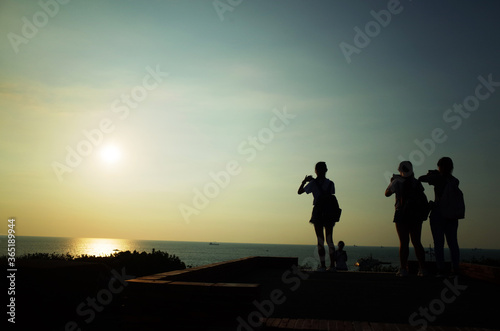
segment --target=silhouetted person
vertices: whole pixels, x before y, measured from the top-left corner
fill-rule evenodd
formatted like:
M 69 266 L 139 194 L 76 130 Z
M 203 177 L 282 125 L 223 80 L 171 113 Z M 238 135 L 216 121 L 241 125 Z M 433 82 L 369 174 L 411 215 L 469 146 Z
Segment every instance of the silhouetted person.
M 299 195 L 303 193 L 313 194 L 313 211 L 310 222 L 314 225 L 317 241 L 318 252 L 321 265 L 318 271 L 326 271 L 324 240 L 326 235 L 326 241 L 329 249 L 330 265 L 329 271 L 335 271 L 335 247 L 333 241 L 333 228 L 336 222 L 331 219 L 325 219 L 320 214 L 318 202 L 321 196 L 328 194 L 335 194 L 335 187 L 333 181 L 326 178 L 327 167 L 325 162 L 318 162 L 315 167 L 316 179 L 311 176 L 306 176 L 302 182 L 298 190 Z
M 444 242 L 446 236 L 446 241 L 450 250 L 452 267 L 455 274 L 458 274 L 459 268 L 460 254 L 457 235 L 458 229 L 458 219 L 451 219 L 443 217 L 439 205 L 447 182 L 453 182 L 458 186 L 460 181 L 452 175 L 454 167 L 452 159 L 448 157 L 443 157 L 437 162 L 438 170 L 429 170 L 426 175 L 419 177 L 419 181 L 427 183 L 434 186 L 435 200 L 430 216 L 430 222 L 431 230 L 434 242 L 434 250 L 436 259 L 436 263 L 438 271 L 438 276 L 444 276 Z
M 426 273 L 425 268 L 425 252 L 421 242 L 421 233 L 423 220 L 419 219 L 415 213 L 409 211 L 405 205 L 410 196 L 416 196 L 419 190 L 422 194 L 424 189 L 421 183 L 415 179 L 411 162 L 407 161 L 402 161 L 398 168 L 400 175 L 393 175 L 390 183 L 385 192 L 385 196 L 390 197 L 395 192 L 396 196 L 394 220 L 400 243 L 399 253 L 400 263 L 400 268 L 396 275 L 404 277 L 408 275 L 408 268 L 409 246 L 410 238 L 415 250 L 415 254 L 419 263 L 419 270 L 418 275 L 423 277 Z
M 336 270 L 348 270 L 348 268 L 346 262 L 348 259 L 346 251 L 344 251 L 344 247 L 345 245 L 343 241 L 339 241 L 338 244 L 338 248 L 335 252 L 336 268 Z

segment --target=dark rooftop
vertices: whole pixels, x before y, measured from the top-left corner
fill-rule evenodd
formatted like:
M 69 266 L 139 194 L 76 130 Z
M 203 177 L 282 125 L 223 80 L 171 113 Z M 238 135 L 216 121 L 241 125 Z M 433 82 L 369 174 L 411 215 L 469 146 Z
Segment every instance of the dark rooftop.
M 31 303 L 44 303 L 43 305 L 19 306 L 18 319 L 37 323 L 41 329 L 62 330 L 72 321 L 83 330 L 321 330 L 473 330 L 500 329 L 498 318 L 498 300 L 500 296 L 499 269 L 463 264 L 464 275 L 457 278 L 418 277 L 414 274 L 404 278 L 397 277 L 392 273 L 350 272 L 318 272 L 299 270 L 296 258 L 250 257 L 195 268 L 152 275 L 129 280 L 119 293 L 117 285 L 111 286 L 108 280 L 98 283 L 91 274 L 102 274 L 102 267 L 94 264 L 44 268 L 37 266 L 31 269 L 31 275 L 41 283 L 31 286 L 29 295 L 21 293 L 18 300 L 29 299 Z M 73 292 L 89 291 L 92 286 L 96 289 L 90 297 L 96 297 L 105 303 L 91 314 L 88 304 L 81 305 L 79 314 L 73 313 L 79 302 L 74 302 Z M 89 284 L 85 279 L 94 279 L 95 284 Z M 26 281 L 30 271 L 28 267 L 24 276 Z

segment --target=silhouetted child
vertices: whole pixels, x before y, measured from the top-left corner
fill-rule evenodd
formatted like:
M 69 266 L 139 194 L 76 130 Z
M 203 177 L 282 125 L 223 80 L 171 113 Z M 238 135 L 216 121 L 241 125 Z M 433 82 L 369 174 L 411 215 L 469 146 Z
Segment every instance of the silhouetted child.
M 335 251 L 336 269 L 339 270 L 348 270 L 348 268 L 346 262 L 348 258 L 347 255 L 346 251 L 343 250 L 344 246 L 345 245 L 343 241 L 339 241 L 337 250 Z

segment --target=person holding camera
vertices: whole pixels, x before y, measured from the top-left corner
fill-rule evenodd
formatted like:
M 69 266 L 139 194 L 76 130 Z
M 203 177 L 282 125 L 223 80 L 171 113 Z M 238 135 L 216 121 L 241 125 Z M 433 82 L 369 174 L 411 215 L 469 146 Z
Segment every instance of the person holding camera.
M 409 243 L 411 239 L 419 265 L 419 269 L 418 276 L 425 276 L 427 273 L 425 267 L 425 251 L 421 243 L 421 235 L 423 219 L 414 207 L 417 206 L 419 200 L 423 199 L 426 204 L 428 200 L 422 196 L 424 189 L 421 183 L 414 178 L 413 167 L 411 161 L 402 161 L 398 167 L 399 175 L 395 174 L 391 179 L 391 182 L 384 193 L 387 198 L 396 193 L 395 212 L 393 221 L 395 224 L 400 243 L 399 251 L 400 267 L 397 276 L 403 277 L 408 276 Z
M 460 255 L 458 240 L 458 219 L 445 217 L 440 207 L 440 202 L 443 197 L 446 185 L 451 182 L 458 187 L 459 183 L 458 179 L 452 175 L 454 167 L 452 159 L 448 157 L 443 157 L 437 162 L 438 170 L 429 170 L 427 174 L 418 178 L 419 182 L 424 182 L 434 186 L 435 198 L 429 219 L 432 235 L 433 236 L 437 270 L 437 276 L 443 277 L 445 275 L 444 248 L 445 237 L 449 248 L 451 257 L 452 271 L 452 275 L 458 275 L 459 271 Z
M 298 190 L 299 195 L 304 193 L 313 194 L 313 210 L 310 222 L 314 225 L 315 232 L 317 239 L 318 254 L 319 254 L 321 266 L 317 271 L 335 271 L 335 246 L 333 242 L 333 228 L 336 222 L 332 219 L 323 217 L 322 211 L 321 200 L 326 196 L 335 194 L 335 187 L 334 182 L 325 177 L 328 170 L 325 162 L 318 162 L 315 167 L 316 179 L 309 175 L 304 178 Z M 325 237 L 329 249 L 330 267 L 326 268 L 325 256 L 326 254 L 324 245 Z

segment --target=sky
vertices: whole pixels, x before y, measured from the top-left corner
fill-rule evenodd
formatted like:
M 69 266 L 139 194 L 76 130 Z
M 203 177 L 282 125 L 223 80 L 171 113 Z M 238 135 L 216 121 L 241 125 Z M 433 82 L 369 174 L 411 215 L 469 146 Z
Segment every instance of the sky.
M 500 205 L 497 201 L 500 178 L 499 140 L 500 74 L 499 3 L 495 1 L 313 1 L 281 0 L 159 1 L 0 0 L 0 221 L 0 233 L 7 233 L 9 218 L 16 217 L 16 235 L 291 244 L 316 244 L 310 220 L 313 196 L 296 194 L 303 177 L 314 174 L 314 164 L 325 161 L 344 215 L 334 229 L 334 242 L 342 240 L 348 245 L 395 246 L 399 244 L 393 222 L 394 198 L 383 196 L 389 179 L 401 160 L 411 160 L 417 177 L 426 173 L 443 156 L 452 157 L 466 202 L 466 218 L 459 223 L 460 247 L 500 249 Z M 428 221 L 423 224 L 422 244 L 428 248 L 432 240 Z M 428 199 L 434 200 L 433 187 L 424 184 Z

